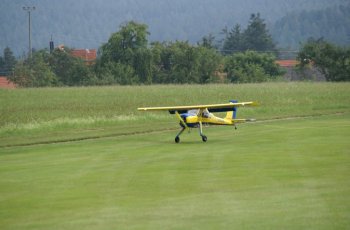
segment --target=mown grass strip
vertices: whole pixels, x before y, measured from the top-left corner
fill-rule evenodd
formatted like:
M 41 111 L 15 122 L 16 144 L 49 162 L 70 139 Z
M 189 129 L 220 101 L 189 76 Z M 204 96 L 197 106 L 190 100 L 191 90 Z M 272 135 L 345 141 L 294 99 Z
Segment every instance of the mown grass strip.
M 346 229 L 349 224 L 350 206 L 349 161 L 349 114 L 303 118 L 292 120 L 280 120 L 243 125 L 237 132 L 231 127 L 216 127 L 205 130 L 210 142 L 202 143 L 197 133 L 184 134 L 182 144 L 174 144 L 172 132 L 133 135 L 55 144 L 4 148 L 0 157 L 0 224 L 3 229 L 128 229 Z

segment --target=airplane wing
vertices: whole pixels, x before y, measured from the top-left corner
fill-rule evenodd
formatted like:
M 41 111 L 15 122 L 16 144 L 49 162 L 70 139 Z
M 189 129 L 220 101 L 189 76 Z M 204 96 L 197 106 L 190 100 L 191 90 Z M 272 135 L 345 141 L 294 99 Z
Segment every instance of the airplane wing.
M 209 112 L 222 112 L 231 111 L 234 107 L 247 106 L 253 106 L 257 105 L 257 102 L 240 102 L 238 103 L 233 103 L 217 104 L 201 105 L 183 106 L 179 106 L 159 107 L 150 107 L 138 108 L 139 111 L 154 111 L 167 110 L 172 114 L 176 112 L 174 111 L 178 111 L 179 113 L 183 113 L 189 110 L 198 109 L 208 109 Z

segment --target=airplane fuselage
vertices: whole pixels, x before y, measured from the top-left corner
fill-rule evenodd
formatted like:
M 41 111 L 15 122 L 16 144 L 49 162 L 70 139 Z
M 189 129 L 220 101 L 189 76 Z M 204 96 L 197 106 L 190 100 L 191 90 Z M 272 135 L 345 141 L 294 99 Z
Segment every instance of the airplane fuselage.
M 187 125 L 189 127 L 198 127 L 198 126 L 201 121 L 202 124 L 219 125 L 233 125 L 233 121 L 231 120 L 218 117 L 212 114 L 211 113 L 209 117 L 198 116 L 196 115 L 180 114 L 181 117 Z

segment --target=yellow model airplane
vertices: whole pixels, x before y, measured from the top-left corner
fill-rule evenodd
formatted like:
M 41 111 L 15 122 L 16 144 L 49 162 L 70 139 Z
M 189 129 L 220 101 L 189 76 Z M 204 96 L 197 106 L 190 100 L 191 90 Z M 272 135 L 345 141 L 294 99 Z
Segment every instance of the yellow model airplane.
M 230 103 L 220 104 L 203 105 L 185 106 L 157 107 L 152 107 L 138 108 L 139 111 L 151 111 L 168 110 L 170 114 L 175 114 L 179 121 L 182 128 L 175 138 L 175 142 L 178 143 L 180 142 L 180 136 L 185 130 L 189 130 L 191 128 L 199 128 L 199 133 L 202 138 L 203 142 L 207 142 L 207 137 L 203 133 L 202 129 L 203 125 L 233 125 L 237 130 L 236 124 L 245 122 L 250 121 L 254 121 L 254 119 L 236 119 L 237 108 L 243 106 L 253 106 L 258 104 L 255 102 L 239 102 L 235 100 L 230 100 Z M 226 117 L 222 118 L 216 116 L 211 113 L 213 112 L 227 112 Z

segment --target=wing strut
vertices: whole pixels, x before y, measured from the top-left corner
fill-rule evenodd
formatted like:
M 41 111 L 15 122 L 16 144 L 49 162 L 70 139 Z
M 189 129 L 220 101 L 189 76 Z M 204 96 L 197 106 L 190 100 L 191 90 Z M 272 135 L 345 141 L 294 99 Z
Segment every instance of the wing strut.
M 180 122 L 184 128 L 184 129 L 188 129 L 188 127 L 184 120 L 183 119 L 178 112 L 179 111 L 175 111 L 176 116 L 180 121 Z

